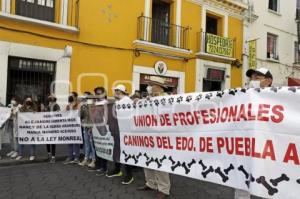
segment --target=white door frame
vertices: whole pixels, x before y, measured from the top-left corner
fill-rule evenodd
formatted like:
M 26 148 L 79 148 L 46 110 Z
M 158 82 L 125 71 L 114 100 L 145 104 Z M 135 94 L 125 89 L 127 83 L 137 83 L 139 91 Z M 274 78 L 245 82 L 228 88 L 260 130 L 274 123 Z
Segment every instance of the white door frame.
M 69 92 L 70 82 L 70 69 L 71 67 L 70 58 L 63 58 L 64 53 L 64 49 L 56 49 L 37 46 L 23 44 L 17 43 L 0 41 L 0 75 L 1 79 L 0 92 L 0 102 L 6 105 L 7 89 L 8 65 L 8 57 L 13 56 L 26 58 L 46 60 L 51 61 L 56 61 L 55 89 L 55 93 L 57 97 L 58 101 L 61 99 L 67 98 Z
M 142 74 L 157 75 L 159 75 L 155 72 L 154 67 L 149 67 L 134 65 L 133 68 L 132 80 L 133 84 L 133 91 L 138 89 L 140 85 L 140 75 Z M 185 73 L 183 72 L 168 70 L 165 75 L 160 75 L 166 77 L 171 77 L 178 78 L 178 85 L 177 92 L 180 93 L 184 93 L 185 91 Z

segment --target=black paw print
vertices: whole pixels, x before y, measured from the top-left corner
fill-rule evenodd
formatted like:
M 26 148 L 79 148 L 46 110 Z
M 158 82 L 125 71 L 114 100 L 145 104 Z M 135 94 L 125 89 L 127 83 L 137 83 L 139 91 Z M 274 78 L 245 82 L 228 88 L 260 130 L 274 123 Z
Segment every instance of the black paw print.
M 154 99 L 154 103 L 157 107 L 159 104 L 159 100 L 156 99 L 155 101 Z
M 148 105 L 148 102 L 146 100 L 144 103 L 144 104 L 145 109 Z
M 257 91 L 259 94 L 261 92 L 261 88 L 257 88 L 253 90 Z
M 211 93 L 207 93 L 209 94 L 206 94 L 205 98 L 209 100 L 210 100 L 210 98 L 214 95 Z
M 229 94 L 235 96 L 235 94 L 237 91 L 238 90 L 231 89 L 229 92 Z
M 135 109 L 136 109 L 136 103 L 133 103 L 132 107 Z
M 218 92 L 216 96 L 222 98 L 224 94 L 224 92 Z
M 126 104 L 123 104 L 122 107 L 122 109 L 126 109 Z
M 153 105 L 153 101 L 151 100 L 149 100 L 149 104 L 151 108 Z
M 190 95 L 191 96 L 187 96 L 186 101 L 187 102 L 193 101 L 192 100 L 192 96 Z
M 120 104 L 118 106 L 117 104 L 117 109 L 120 110 L 122 108 Z
M 161 103 L 162 105 L 166 105 L 166 99 L 164 97 L 162 100 L 161 98 Z
M 202 99 L 202 95 L 200 93 L 196 98 L 197 101 L 200 101 Z
M 276 93 L 277 93 L 278 89 L 275 87 L 271 87 L 270 90 Z
M 139 108 L 142 108 L 143 106 L 143 105 L 142 101 L 139 101 L 138 104 Z
M 179 103 L 179 104 L 183 101 L 183 97 L 181 96 L 177 98 L 177 103 Z
M 296 93 L 296 88 L 294 87 L 289 87 L 288 90 L 292 92 Z
M 168 99 L 168 102 L 171 106 L 174 102 L 174 98 L 172 97 Z
M 246 93 L 247 91 L 247 89 L 243 88 L 242 87 L 241 92 Z
M 130 109 L 131 109 L 131 104 L 127 104 L 127 108 Z

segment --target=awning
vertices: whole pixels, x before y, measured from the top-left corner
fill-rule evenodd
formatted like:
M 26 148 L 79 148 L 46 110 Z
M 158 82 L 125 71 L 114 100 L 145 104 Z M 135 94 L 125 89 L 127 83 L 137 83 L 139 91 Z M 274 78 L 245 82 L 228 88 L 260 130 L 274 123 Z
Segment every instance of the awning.
M 300 86 L 300 79 L 292 78 L 288 78 L 288 86 Z

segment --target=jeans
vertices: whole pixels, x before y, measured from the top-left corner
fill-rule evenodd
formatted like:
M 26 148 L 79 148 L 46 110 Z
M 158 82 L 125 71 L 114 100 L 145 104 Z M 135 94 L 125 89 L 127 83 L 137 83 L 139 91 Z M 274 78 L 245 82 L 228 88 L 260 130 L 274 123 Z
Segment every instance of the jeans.
M 94 161 L 96 160 L 95 154 L 95 150 L 93 142 L 93 138 L 91 133 L 91 129 L 89 128 L 84 127 L 83 130 L 84 137 L 85 153 L 85 159 L 90 159 Z
M 68 144 L 68 148 L 69 152 L 68 156 L 71 160 L 74 159 L 79 159 L 80 153 L 80 144 Z
M 36 154 L 36 145 L 29 145 L 30 147 L 30 156 L 35 156 Z M 19 156 L 24 156 L 24 149 L 25 145 L 21 145 L 20 143 L 19 148 Z
M 18 150 L 17 145 L 17 138 L 15 138 L 14 131 L 14 121 L 11 119 L 9 119 L 6 126 L 6 132 L 10 133 L 9 134 L 10 143 L 11 151 L 16 151 Z

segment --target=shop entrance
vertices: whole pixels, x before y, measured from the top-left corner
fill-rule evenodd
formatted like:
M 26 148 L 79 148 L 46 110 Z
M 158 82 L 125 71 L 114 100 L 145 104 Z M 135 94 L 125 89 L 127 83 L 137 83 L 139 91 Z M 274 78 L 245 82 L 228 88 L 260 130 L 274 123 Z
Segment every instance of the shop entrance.
M 203 92 L 215 91 L 219 91 L 224 90 L 225 78 L 225 70 L 221 70 L 212 68 L 207 68 L 206 76 L 203 80 Z

